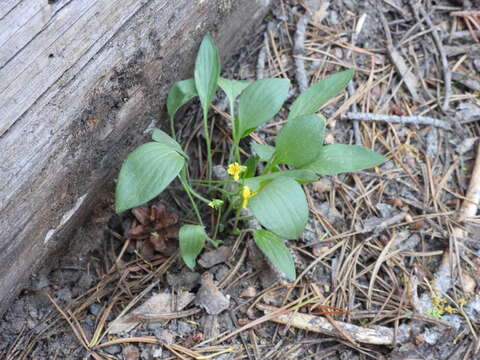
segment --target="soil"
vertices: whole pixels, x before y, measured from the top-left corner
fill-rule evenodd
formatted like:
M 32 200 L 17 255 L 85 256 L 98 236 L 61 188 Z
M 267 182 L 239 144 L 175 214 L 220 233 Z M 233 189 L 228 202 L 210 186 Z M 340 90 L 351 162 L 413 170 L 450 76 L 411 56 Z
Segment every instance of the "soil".
M 390 160 L 380 167 L 351 174 L 324 177 L 305 188 L 312 213 L 303 238 L 289 243 L 297 268 L 297 282 L 288 282 L 268 263 L 249 238 L 224 234 L 225 245 L 217 250 L 210 245 L 201 256 L 195 272 L 188 269 L 179 258 L 175 237 L 178 224 L 191 218 L 191 208 L 175 182 L 160 198 L 134 211 L 118 215 L 113 212 L 113 190 L 99 198 L 91 217 L 69 242 L 69 247 L 38 272 L 0 322 L 0 359 L 242 359 L 479 359 L 478 332 L 480 321 L 480 241 L 477 217 L 459 218 L 467 202 L 467 190 L 480 181 L 472 175 L 477 154 L 480 106 L 480 46 L 475 26 L 480 17 L 469 1 L 336 0 L 279 0 L 248 47 L 239 50 L 238 55 L 223 67 L 223 76 L 242 79 L 288 76 L 293 82 L 288 107 L 302 87 L 302 75 L 311 84 L 343 68 L 356 67 L 356 75 L 350 88 L 320 110 L 328 120 L 326 143 L 361 143 L 387 156 Z M 178 129 L 181 143 L 196 161 L 190 172 L 198 178 L 205 160 L 196 150 L 203 141 L 198 131 L 199 105 L 194 102 L 183 110 L 185 125 Z M 220 155 L 225 147 L 229 124 L 221 115 L 227 104 L 220 94 L 216 103 L 214 142 Z M 257 132 L 252 139 L 270 144 L 286 116 L 284 112 Z M 429 116 L 448 122 L 448 129 L 429 124 L 388 122 L 395 116 Z M 388 115 L 386 121 L 359 121 L 358 126 L 348 119 L 348 111 Z M 446 85 L 444 59 L 452 73 L 451 92 Z M 269 311 L 298 303 L 302 305 L 269 315 Z M 308 21 L 305 34 L 299 33 L 302 15 Z M 215 163 L 226 166 L 224 157 L 218 156 Z M 440 36 L 443 48 L 438 47 L 434 34 Z M 387 344 L 380 341 L 385 336 L 394 339 Z M 282 323 L 286 311 L 292 316 Z

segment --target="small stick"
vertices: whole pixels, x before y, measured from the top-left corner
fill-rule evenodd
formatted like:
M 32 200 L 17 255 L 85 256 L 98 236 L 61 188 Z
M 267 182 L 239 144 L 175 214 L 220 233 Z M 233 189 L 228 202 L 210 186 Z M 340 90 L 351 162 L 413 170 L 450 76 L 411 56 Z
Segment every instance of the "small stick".
M 308 80 L 306 72 L 303 58 L 305 57 L 304 46 L 306 26 L 308 22 L 308 15 L 304 15 L 298 20 L 294 40 L 294 46 L 293 50 L 294 60 L 296 68 L 296 78 L 299 88 L 300 93 L 304 92 L 308 87 Z
M 202 310 L 199 308 L 194 308 L 192 309 L 175 312 L 156 313 L 150 314 L 132 314 L 132 317 L 125 322 L 155 322 L 167 320 L 171 320 L 190 316 L 198 313 Z
M 473 34 L 469 31 L 456 31 L 451 34 L 450 37 L 452 40 L 463 39 L 467 37 L 468 35 Z M 474 31 L 474 34 L 480 37 L 480 30 L 476 30 L 478 31 Z
M 390 32 L 387 20 L 385 16 L 382 11 L 379 11 L 380 19 L 383 25 L 386 36 L 387 42 L 387 49 L 391 60 L 405 84 L 408 90 L 411 94 L 414 99 L 418 99 L 419 97 L 417 90 L 418 86 L 418 82 L 416 78 L 407 64 L 401 53 L 396 48 L 393 44 L 393 39 Z
M 466 197 L 459 211 L 458 221 L 462 222 L 470 217 L 474 217 L 477 213 L 480 201 L 480 144 L 479 142 L 474 168 Z M 434 279 L 439 279 L 443 277 L 448 276 L 451 268 L 450 253 L 448 249 L 444 252 L 441 264 L 434 275 Z M 457 226 L 453 228 L 452 234 L 453 240 L 464 238 L 466 234 L 462 228 Z M 445 288 L 441 291 L 445 292 L 449 290 Z M 460 274 L 460 281 L 462 282 L 461 272 Z M 451 282 L 447 285 L 451 286 Z M 439 281 L 434 282 L 439 284 Z
M 325 334 L 329 336 L 339 337 L 338 332 L 327 319 L 323 317 L 300 313 L 293 313 L 287 314 L 279 312 L 280 308 L 258 304 L 255 306 L 260 310 L 264 311 L 265 315 L 278 314 L 272 317 L 268 320 L 282 324 L 291 326 L 308 331 Z M 340 321 L 335 321 L 336 325 L 345 333 L 349 335 L 349 337 L 357 342 L 362 343 L 381 345 L 389 345 L 393 344 L 393 329 L 382 326 L 375 326 L 375 328 L 369 328 L 357 326 L 352 324 Z
M 444 75 L 444 85 L 445 89 L 444 100 L 442 108 L 444 112 L 449 110 L 450 105 L 449 104 L 452 93 L 451 84 L 451 72 L 448 63 L 447 56 L 438 32 L 436 27 L 433 24 L 430 18 L 425 10 L 421 7 L 419 7 L 420 12 L 424 20 L 432 30 L 432 35 L 440 55 L 441 64 Z
M 453 16 L 457 16 L 461 17 L 468 16 L 480 16 L 480 10 L 466 10 L 462 11 L 456 11 L 450 12 L 450 15 Z
M 362 29 L 364 24 L 367 17 L 367 13 L 363 13 L 360 18 L 352 35 L 351 45 L 356 47 L 356 40 Z M 356 145 L 362 145 L 362 141 L 359 123 L 358 121 L 354 121 L 353 125 L 354 129 L 355 141 Z M 350 98 L 355 92 L 355 87 L 352 79 L 348 85 L 348 91 Z M 347 57 L 352 56 L 352 62 L 355 63 L 355 58 L 351 49 L 349 49 L 347 53 Z M 352 111 L 357 113 L 358 109 L 357 104 L 355 101 L 352 105 Z
M 264 74 L 266 59 L 267 49 L 269 45 L 268 40 L 266 33 L 265 32 L 264 39 L 264 45 L 260 51 L 258 57 L 256 69 L 257 77 L 257 79 L 262 79 L 265 77 Z
M 345 119 L 367 121 L 381 121 L 389 123 L 415 124 L 420 125 L 429 125 L 449 130 L 451 127 L 449 123 L 445 121 L 430 117 L 422 116 L 405 116 L 389 115 L 366 113 L 358 113 L 348 112 L 342 117 Z
M 479 143 L 474 169 L 472 175 L 470 184 L 467 192 L 466 199 L 463 203 L 460 211 L 459 220 L 464 222 L 466 218 L 475 216 L 477 212 L 479 206 L 480 200 L 480 143 Z

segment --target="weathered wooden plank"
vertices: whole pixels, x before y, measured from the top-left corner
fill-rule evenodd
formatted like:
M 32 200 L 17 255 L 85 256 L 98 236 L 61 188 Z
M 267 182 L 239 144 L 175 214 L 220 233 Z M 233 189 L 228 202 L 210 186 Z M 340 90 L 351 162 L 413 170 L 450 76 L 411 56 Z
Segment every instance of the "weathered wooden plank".
M 102 1 L 89 0 L 87 1 L 76 1 L 62 6 L 61 2 L 55 3 L 62 8 L 56 9 L 52 6 L 43 8 L 29 20 L 27 31 L 17 31 L 5 45 L 4 53 L 14 56 L 5 61 L 0 72 L 1 85 L 0 90 L 3 95 L 0 101 L 1 117 L 7 120 L 0 125 L 0 137 L 24 113 L 28 110 L 35 100 L 54 84 L 72 65 L 72 59 L 83 59 L 88 62 L 88 57 L 81 56 L 86 52 L 98 49 L 105 45 L 117 31 L 133 17 L 149 0 L 124 0 L 110 1 L 106 3 Z M 15 45 L 24 43 L 32 28 L 40 29 L 27 41 L 28 46 L 22 45 L 22 51 L 18 52 Z
M 21 287 L 21 283 L 32 270 L 83 217 L 98 192 L 106 182 L 112 179 L 121 160 L 132 147 L 140 142 L 143 130 L 153 123 L 160 127 L 165 119 L 158 119 L 166 91 L 173 82 L 191 73 L 195 52 L 201 37 L 207 30 L 211 30 L 224 55 L 237 51 L 242 41 L 264 14 L 270 2 L 266 0 L 93 0 L 57 1 L 50 6 L 46 0 L 34 10 L 32 1 L 22 0 L 0 18 L 1 47 L 0 55 L 0 221 L 0 313 Z

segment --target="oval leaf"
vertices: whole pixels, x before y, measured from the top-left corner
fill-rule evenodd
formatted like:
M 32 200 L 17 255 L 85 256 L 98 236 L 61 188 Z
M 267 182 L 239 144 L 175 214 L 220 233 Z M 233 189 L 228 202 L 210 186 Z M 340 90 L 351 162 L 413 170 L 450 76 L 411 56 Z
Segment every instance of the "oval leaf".
M 184 165 L 185 159 L 174 149 L 166 145 L 155 142 L 149 142 L 139 147 L 129 154 L 122 166 L 116 187 L 116 212 L 119 213 L 123 211 L 143 204 L 151 200 L 162 192 L 178 174 Z
M 280 109 L 288 95 L 290 81 L 286 79 L 267 78 L 256 81 L 250 85 L 245 89 L 240 97 L 239 108 L 239 134 L 243 137 L 247 135 L 257 127 L 271 119 Z
M 200 254 L 205 244 L 205 240 L 207 236 L 205 232 L 204 227 L 199 225 L 183 225 L 179 231 L 179 236 L 180 250 L 181 256 L 185 263 L 189 268 L 193 270 L 195 266 L 196 261 L 196 257 Z
M 286 275 L 289 280 L 295 280 L 296 276 L 294 261 L 289 250 L 282 240 L 277 235 L 265 230 L 256 230 L 253 235 L 257 245 L 261 250 L 273 264 L 275 266 Z
M 274 147 L 270 145 L 260 144 L 252 141 L 251 145 L 252 151 L 263 161 L 267 161 L 271 158 L 275 151 L 275 147 Z
M 170 119 L 174 119 L 173 118 L 178 109 L 194 97 L 197 96 L 194 79 L 188 79 L 186 80 L 178 81 L 171 87 L 168 93 L 167 100 L 167 111 Z
M 152 139 L 157 142 L 164 145 L 168 146 L 185 156 L 185 155 L 179 143 L 176 141 L 166 133 L 163 131 L 159 129 L 154 129 L 152 133 Z
M 210 35 L 208 34 L 203 37 L 196 59 L 194 75 L 195 86 L 203 108 L 205 112 L 210 105 L 215 95 L 218 86 L 218 82 L 220 74 L 220 58 L 218 49 Z
M 346 172 L 351 172 L 365 169 L 373 167 L 383 163 L 389 159 L 365 147 L 356 145 L 335 144 L 331 145 L 327 145 L 322 147 L 319 155 L 316 161 L 304 167 L 322 175 L 333 175 Z
M 225 93 L 230 103 L 234 103 L 236 99 L 243 91 L 247 87 L 252 83 L 250 81 L 238 80 L 232 80 L 220 77 L 218 83 L 220 87 Z
M 314 114 L 318 109 L 343 90 L 354 76 L 354 69 L 349 69 L 329 76 L 311 86 L 305 91 L 299 95 L 290 108 L 290 112 L 288 118 L 292 119 L 302 115 Z
M 303 233 L 308 219 L 308 207 L 306 198 L 302 188 L 295 180 L 289 178 L 281 177 L 272 181 L 260 189 L 259 193 L 251 198 L 249 202 L 249 207 L 255 217 L 261 225 L 283 238 L 288 239 L 295 239 Z
M 284 126 L 278 135 L 276 141 L 276 155 L 275 162 L 289 165 L 297 167 L 301 167 L 313 162 L 318 156 L 324 141 L 325 124 L 322 118 L 313 114 L 311 115 L 305 115 L 289 120 Z

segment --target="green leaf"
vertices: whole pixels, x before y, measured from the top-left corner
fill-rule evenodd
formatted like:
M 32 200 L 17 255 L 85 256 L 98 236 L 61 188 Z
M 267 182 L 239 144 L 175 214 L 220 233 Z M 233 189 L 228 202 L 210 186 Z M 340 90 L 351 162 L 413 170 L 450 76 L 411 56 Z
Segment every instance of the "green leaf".
M 289 178 L 294 180 L 301 184 L 305 184 L 317 181 L 318 179 L 317 175 L 313 171 L 305 169 L 296 169 L 294 170 L 289 170 L 276 172 L 263 175 L 255 177 L 245 178 L 244 181 L 244 185 L 246 185 L 253 191 L 257 191 L 263 185 L 275 179 L 282 178 Z
M 283 238 L 288 239 L 295 239 L 303 233 L 308 219 L 308 207 L 306 197 L 300 185 L 294 179 L 283 177 L 279 177 L 266 185 L 254 196 L 249 201 L 249 207 L 255 217 L 261 225 Z
M 171 120 L 179 108 L 185 104 L 194 97 L 198 95 L 196 90 L 195 85 L 194 79 L 189 79 L 176 82 L 170 89 L 168 93 L 167 100 L 167 112 Z
M 272 263 L 282 272 L 286 275 L 289 280 L 295 280 L 296 276 L 295 265 L 291 254 L 289 250 L 282 240 L 277 235 L 265 230 L 256 230 L 253 235 L 257 245 Z
M 161 193 L 171 182 L 178 174 L 184 165 L 185 158 L 169 146 L 155 142 L 149 142 L 136 149 L 128 155 L 121 168 L 116 188 L 116 212 L 119 213 L 123 211 L 143 204 L 149 201 Z
M 318 156 L 324 141 L 325 124 L 322 118 L 316 115 L 313 114 L 309 115 L 305 115 L 288 120 L 276 138 L 276 153 L 275 162 L 289 165 L 297 167 L 301 167 L 310 163 L 316 160 Z
M 194 75 L 195 86 L 203 108 L 205 112 L 210 105 L 215 95 L 218 86 L 218 82 L 220 74 L 220 58 L 218 49 L 210 35 L 208 34 L 203 37 L 196 59 Z
M 308 89 L 298 96 L 291 106 L 288 118 L 292 119 L 302 115 L 314 114 L 316 111 L 346 87 L 349 82 L 353 77 L 354 73 L 354 69 L 349 69 L 329 76 L 309 87 Z
M 196 258 L 200 253 L 205 245 L 205 241 L 207 237 L 203 226 L 197 225 L 183 225 L 179 231 L 179 236 L 180 250 L 181 256 L 185 263 L 189 268 L 193 270 L 196 262 Z
M 281 108 L 288 95 L 290 81 L 286 79 L 267 78 L 256 81 L 250 85 L 245 89 L 240 97 L 239 108 L 239 133 L 241 137 L 246 136 L 258 126 L 263 124 L 272 118 Z
M 383 163 L 389 159 L 365 147 L 356 145 L 334 144 L 332 145 L 326 145 L 322 147 L 319 155 L 316 161 L 304 167 L 311 170 L 312 170 L 321 175 L 333 175 L 346 172 L 351 172 L 365 169 L 373 167 Z
M 251 142 L 251 146 L 252 150 L 255 154 L 259 156 L 260 160 L 264 161 L 268 161 L 271 158 L 275 151 L 275 147 L 268 145 L 260 144 L 255 142 Z
M 157 142 L 166 146 L 168 146 L 181 154 L 186 157 L 186 155 L 183 151 L 179 143 L 176 141 L 166 133 L 163 131 L 159 129 L 154 129 L 152 133 L 152 139 Z
M 234 103 L 236 99 L 243 91 L 247 87 L 252 83 L 250 81 L 238 80 L 233 80 L 220 77 L 218 83 L 220 87 L 225 93 L 230 103 Z

